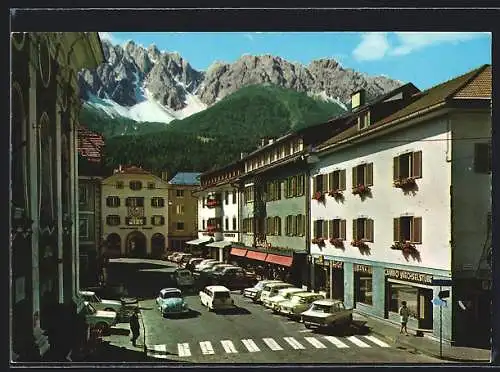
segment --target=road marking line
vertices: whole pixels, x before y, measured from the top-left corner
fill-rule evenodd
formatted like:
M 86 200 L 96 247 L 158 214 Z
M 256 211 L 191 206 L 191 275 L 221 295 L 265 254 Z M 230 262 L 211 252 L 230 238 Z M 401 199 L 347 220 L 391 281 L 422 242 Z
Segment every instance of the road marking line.
M 242 342 L 245 346 L 249 352 L 256 352 L 261 351 L 252 339 L 243 339 Z
M 324 336 L 325 339 L 329 341 L 333 344 L 338 348 L 349 348 L 349 346 L 338 339 L 336 337 L 332 336 Z
M 156 345 L 152 345 L 151 347 L 151 351 L 155 353 L 166 353 L 166 345 L 164 344 L 160 344 Z
M 214 354 L 214 351 L 212 346 L 210 342 L 208 341 L 204 341 L 199 343 L 201 350 L 202 348 L 202 353 L 206 355 L 209 354 Z
M 304 349 L 306 348 L 295 339 L 296 338 L 290 337 L 284 337 L 284 340 L 291 346 L 295 349 Z
M 270 338 L 263 338 L 263 340 L 271 350 L 275 351 L 279 350 L 283 350 L 283 349 L 274 339 Z
M 346 338 L 349 340 L 353 343 L 362 348 L 370 348 L 371 346 L 358 339 L 354 336 L 350 336 Z
M 391 346 L 386 343 L 373 336 L 364 336 L 365 338 L 382 347 L 383 347 L 387 348 Z
M 299 333 L 309 333 L 313 331 L 309 329 L 304 329 L 306 330 L 300 330 Z
M 167 359 L 169 356 L 165 354 L 149 354 L 151 355 L 147 355 L 154 358 L 163 359 Z
M 228 353 L 238 353 L 238 352 L 235 348 L 232 342 L 233 341 L 227 340 L 221 340 L 221 343 L 223 347 L 227 354 Z
M 188 343 L 181 343 L 183 344 L 178 344 L 178 356 L 183 357 L 191 356 L 191 353 L 190 348 Z
M 316 348 L 320 349 L 321 348 L 326 348 L 326 346 L 318 340 L 316 338 L 312 337 L 304 337 L 306 340 L 307 341 Z

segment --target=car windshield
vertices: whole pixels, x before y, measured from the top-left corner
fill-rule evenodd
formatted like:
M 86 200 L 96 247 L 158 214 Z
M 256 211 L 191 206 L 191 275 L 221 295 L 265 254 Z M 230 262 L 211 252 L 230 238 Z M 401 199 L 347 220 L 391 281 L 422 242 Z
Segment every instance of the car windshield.
M 331 311 L 331 307 L 330 305 L 318 304 L 313 304 L 312 306 L 312 310 L 315 311 L 325 313 L 330 313 Z
M 214 292 L 214 298 L 219 299 L 226 299 L 230 297 L 230 296 L 229 292 L 224 292 L 220 291 L 222 292 Z
M 179 292 L 167 292 L 163 294 L 163 298 L 165 299 L 172 298 L 182 298 L 181 293 Z
M 262 290 L 264 286 L 265 285 L 261 282 L 257 283 L 254 287 L 255 289 Z
M 85 312 L 88 314 L 94 314 L 98 311 L 90 304 L 87 304 L 85 308 Z

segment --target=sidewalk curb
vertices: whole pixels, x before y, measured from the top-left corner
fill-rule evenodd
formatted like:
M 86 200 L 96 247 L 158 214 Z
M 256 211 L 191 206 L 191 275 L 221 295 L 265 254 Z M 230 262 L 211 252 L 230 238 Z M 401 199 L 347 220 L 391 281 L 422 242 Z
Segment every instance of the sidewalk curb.
M 439 353 L 431 352 L 425 349 L 412 346 L 406 345 L 406 343 L 399 343 L 405 347 L 407 351 L 413 350 L 422 354 L 439 359 L 449 361 L 459 362 L 476 363 L 491 363 L 490 359 L 473 359 L 459 358 L 448 356 L 440 357 Z M 390 342 L 396 345 L 397 343 L 395 337 L 392 337 L 372 329 L 371 332 L 376 334 L 379 336 L 384 338 Z

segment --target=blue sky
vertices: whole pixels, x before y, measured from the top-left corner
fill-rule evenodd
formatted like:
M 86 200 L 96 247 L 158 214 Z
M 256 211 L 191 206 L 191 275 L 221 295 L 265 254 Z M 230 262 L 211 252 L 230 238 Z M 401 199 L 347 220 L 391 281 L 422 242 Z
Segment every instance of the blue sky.
M 321 58 L 334 58 L 345 67 L 371 75 L 384 75 L 406 82 L 411 82 L 423 90 L 464 73 L 486 63 L 491 64 L 491 33 L 451 32 L 444 33 L 432 32 L 266 32 L 195 32 L 164 32 L 118 33 L 100 32 L 101 38 L 110 40 L 117 45 L 131 40 L 146 47 L 153 43 L 162 51 L 177 52 L 197 70 L 205 70 L 215 61 L 234 62 L 243 54 L 261 55 L 270 54 L 307 65 L 313 60 Z

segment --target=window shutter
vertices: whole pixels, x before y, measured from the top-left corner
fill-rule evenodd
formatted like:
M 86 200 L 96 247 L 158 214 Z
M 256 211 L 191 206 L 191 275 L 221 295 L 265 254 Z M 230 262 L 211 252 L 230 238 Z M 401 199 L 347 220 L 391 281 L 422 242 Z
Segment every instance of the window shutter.
M 372 219 L 366 219 L 365 222 L 365 237 L 367 241 L 372 242 L 374 241 L 374 235 L 373 237 L 374 230 L 373 232 L 374 226 L 374 224 Z
M 353 167 L 352 170 L 352 189 L 354 189 L 357 185 L 358 184 L 357 177 L 357 167 Z
M 328 174 L 328 185 L 327 189 L 328 191 L 333 190 L 334 186 L 334 172 L 332 172 Z
M 412 154 L 412 176 L 416 178 L 421 178 L 422 176 L 422 151 L 417 151 Z
M 420 217 L 414 217 L 412 222 L 412 242 L 415 243 L 422 243 L 422 218 Z
M 346 188 L 346 171 L 344 168 L 342 171 L 341 169 L 339 176 L 340 180 L 339 182 L 340 190 L 345 190 Z
M 330 220 L 328 221 L 329 225 L 329 233 L 328 237 L 330 238 L 334 238 L 333 234 L 334 230 L 334 220 Z
M 358 233 L 357 228 L 357 219 L 353 219 L 352 222 L 352 238 L 353 240 L 357 240 Z
M 291 216 L 292 230 L 292 235 L 295 236 L 297 235 L 297 216 Z
M 373 186 L 373 163 L 368 163 L 367 165 L 366 163 L 365 173 L 366 171 L 365 178 L 365 184 L 368 186 Z
M 397 156 L 393 158 L 393 180 L 395 181 L 399 180 L 400 175 L 399 168 L 399 156 Z
M 322 223 L 323 223 L 322 230 L 322 237 L 327 238 L 329 235 L 329 229 L 328 231 L 329 225 L 329 221 L 327 220 L 323 220 Z
M 126 206 L 129 207 L 131 203 L 130 202 L 130 198 L 126 198 Z
M 316 219 L 313 224 L 313 238 L 317 238 L 318 232 L 318 222 Z
M 312 192 L 314 193 L 316 192 L 317 184 L 317 176 L 314 176 L 312 179 L 313 182 L 312 187 Z
M 340 237 L 342 240 L 346 240 L 346 220 L 344 219 L 342 220 L 340 220 Z
M 322 190 L 319 191 L 326 192 L 328 191 L 328 174 L 324 174 L 322 175 L 323 179 Z
M 400 241 L 400 218 L 394 218 L 393 221 L 393 241 L 396 242 Z

